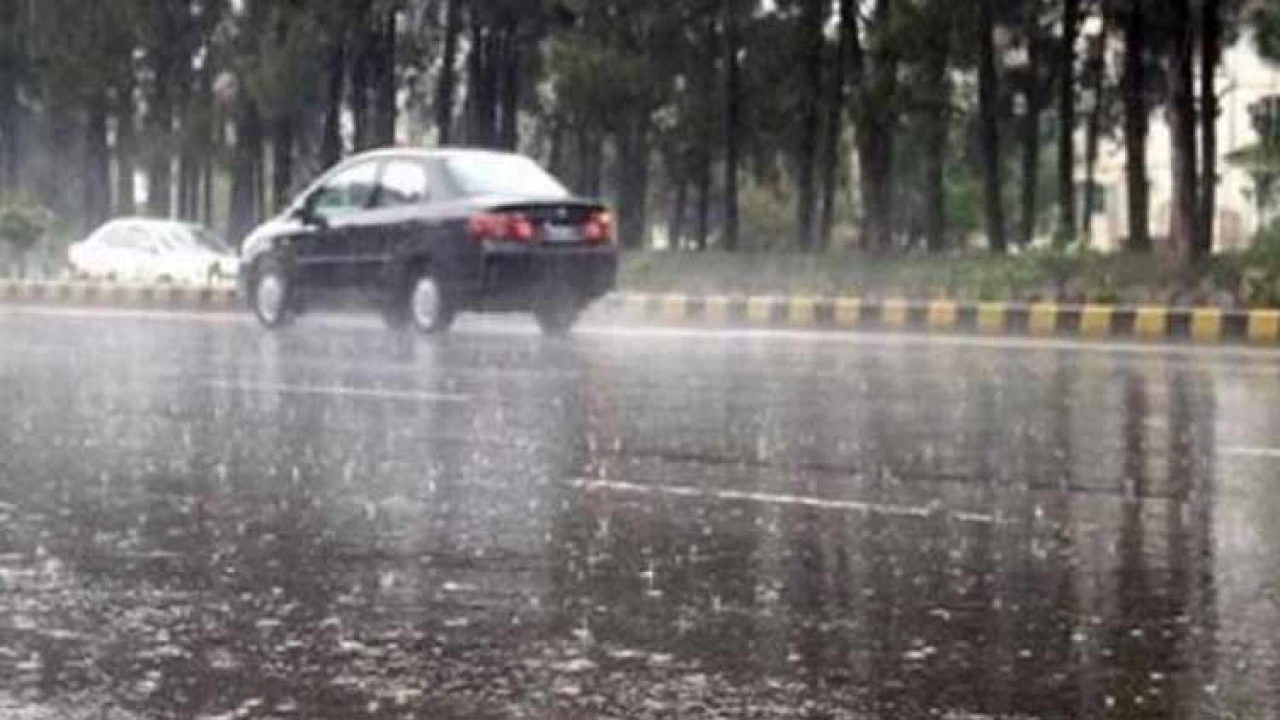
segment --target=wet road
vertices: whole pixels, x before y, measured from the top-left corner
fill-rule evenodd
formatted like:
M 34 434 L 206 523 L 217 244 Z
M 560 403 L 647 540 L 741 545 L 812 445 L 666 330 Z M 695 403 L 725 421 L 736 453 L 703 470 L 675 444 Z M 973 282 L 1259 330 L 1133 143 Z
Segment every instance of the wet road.
M 182 718 L 667 718 L 1280 717 L 1280 357 L 1263 355 L 1059 347 L 909 339 L 593 332 L 555 343 L 522 328 L 475 326 L 438 341 L 394 337 L 361 322 L 309 323 L 274 338 L 246 322 L 28 315 L 0 309 L 0 715 L 7 717 Z

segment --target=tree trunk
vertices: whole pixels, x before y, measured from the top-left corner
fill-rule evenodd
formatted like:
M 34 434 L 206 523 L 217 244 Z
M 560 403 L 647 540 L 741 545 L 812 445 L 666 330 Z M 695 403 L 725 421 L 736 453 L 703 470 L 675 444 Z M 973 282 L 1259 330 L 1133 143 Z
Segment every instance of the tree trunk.
M 696 186 L 697 193 L 696 206 L 696 221 L 694 243 L 696 251 L 703 252 L 709 248 L 711 231 L 710 218 L 712 188 L 711 155 L 710 148 L 704 146 L 698 150 Z
M 948 74 L 951 51 L 951 25 L 948 18 L 949 9 L 945 7 L 947 0 L 932 4 L 931 8 L 941 20 L 941 25 L 933 29 L 926 65 L 925 81 L 929 108 L 925 123 L 925 232 L 927 246 L 930 252 L 941 252 L 947 248 L 946 189 L 945 175 L 951 115 L 951 87 Z
M 1087 248 L 1093 243 L 1093 221 L 1094 209 L 1097 202 L 1095 177 L 1099 150 L 1102 116 L 1105 105 L 1106 73 L 1106 49 L 1110 39 L 1110 25 L 1111 17 L 1109 0 L 1101 0 L 1100 13 L 1103 22 L 1101 31 L 1090 50 L 1089 65 L 1089 83 L 1091 87 L 1094 105 L 1090 110 L 1086 132 L 1086 170 L 1085 199 L 1082 217 L 1084 232 L 1084 243 Z
M 104 90 L 99 90 L 90 97 L 87 108 L 85 152 L 84 199 L 84 222 L 90 228 L 95 227 L 106 221 L 110 217 L 111 184 L 110 156 L 107 137 L 108 125 L 108 105 Z
M 467 87 L 469 100 L 470 130 L 469 136 L 471 144 L 482 147 L 493 147 L 497 138 L 497 119 L 499 67 L 499 56 L 497 39 L 492 29 L 486 29 L 477 18 L 473 18 L 471 42 L 468 61 L 469 75 Z
M 979 0 L 979 87 L 981 159 L 984 182 L 984 195 L 985 221 L 990 251 L 1003 254 L 1007 248 L 1004 225 L 1004 214 L 1002 196 L 1002 179 L 998 108 L 999 91 L 995 57 L 993 0 Z
M 687 207 L 688 191 L 688 182 L 683 173 L 679 173 L 674 179 L 676 187 L 675 197 L 669 223 L 670 245 L 672 249 L 683 249 L 685 219 Z
M 547 159 L 547 167 L 554 176 L 565 177 L 564 149 L 565 139 L 565 122 L 561 116 L 555 115 L 551 121 L 551 126 Z
M 341 29 L 333 29 L 332 36 L 333 45 L 328 61 L 328 81 L 320 160 L 323 167 L 332 167 L 341 159 L 343 152 L 342 125 L 343 98 L 345 90 L 346 60 L 346 43 L 345 32 Z
M 740 147 L 739 138 L 742 122 L 742 94 L 741 65 L 738 57 L 741 43 L 737 16 L 731 1 L 727 0 L 722 5 L 724 26 L 725 68 L 725 123 L 724 206 L 724 235 L 722 244 L 725 250 L 732 252 L 737 250 L 740 244 L 739 197 Z M 685 192 L 683 180 L 678 195 Z
M 1149 110 L 1146 98 L 1146 19 L 1143 8 L 1146 0 L 1128 0 L 1125 16 L 1124 143 L 1126 151 L 1126 171 L 1128 199 L 1129 250 L 1137 252 L 1148 252 L 1151 248 L 1149 213 L 1149 198 L 1146 153 L 1149 131 Z
M 839 37 L 827 102 L 825 125 L 825 137 L 823 145 L 823 193 L 819 226 L 819 247 L 824 250 L 830 247 L 834 226 L 839 164 L 842 156 L 841 143 L 846 96 L 846 70 L 852 33 L 857 32 L 855 0 L 839 0 Z
M 353 118 L 356 150 L 361 151 L 369 149 L 375 144 L 374 133 L 374 123 L 371 117 L 370 100 L 373 70 L 372 65 L 375 42 L 371 4 L 367 0 L 355 9 L 354 16 L 356 20 L 353 31 L 353 49 L 355 54 L 351 63 L 351 111 Z
M 797 229 L 799 248 L 806 251 L 813 249 L 815 242 L 814 210 L 817 206 L 817 157 L 820 139 L 821 119 L 823 28 L 827 9 L 823 0 L 803 0 L 801 23 L 801 56 L 803 60 L 803 91 L 800 124 L 800 138 L 797 161 Z
M 373 143 L 377 146 L 390 146 L 395 144 L 398 108 L 397 103 L 397 31 L 396 12 L 392 9 L 384 10 L 385 16 L 375 18 L 375 30 L 372 37 L 376 39 L 373 65 L 374 73 L 375 122 Z
M 22 145 L 19 126 L 20 116 L 17 58 L 13 57 L 13 61 L 0 65 L 0 191 L 7 194 L 16 190 L 19 185 L 22 161 Z M 15 56 L 19 40 L 19 5 L 17 0 L 0 0 L 0 42 L 13 48 Z
M 517 149 L 519 140 L 518 133 L 519 103 L 521 91 L 521 53 L 518 44 L 516 27 L 512 26 L 504 34 L 504 41 L 499 45 L 501 62 L 501 91 L 499 99 L 500 111 L 499 147 L 512 151 Z
M 1198 204 L 1196 158 L 1196 122 L 1193 72 L 1195 39 L 1191 18 L 1190 0 L 1169 0 L 1172 45 L 1169 69 L 1169 119 L 1171 135 L 1172 211 L 1169 242 L 1164 257 L 1173 270 L 1185 270 L 1198 234 Z
M 1040 89 L 1042 43 L 1039 36 L 1039 21 L 1034 8 L 1029 8 L 1027 14 L 1028 69 L 1025 88 L 1026 112 L 1022 120 L 1020 209 L 1021 219 L 1018 236 L 1016 242 L 1023 247 L 1030 247 L 1035 239 L 1038 215 L 1040 158 L 1041 154 L 1041 116 L 1044 101 Z
M 177 196 L 177 217 L 191 222 L 198 220 L 199 193 L 199 160 L 196 147 L 198 140 L 197 106 L 199 89 L 193 86 L 195 80 L 188 65 L 177 63 L 174 75 L 179 95 L 177 106 L 179 110 L 178 155 Z
M 291 113 L 283 112 L 274 122 L 271 142 L 272 148 L 272 206 L 275 212 L 281 211 L 290 203 L 293 178 L 295 136 L 295 123 Z
M 215 214 L 214 189 L 215 177 L 215 160 L 211 157 L 205 157 L 201 170 L 201 222 L 208 227 L 215 227 L 216 223 Z
M 149 110 L 148 138 L 151 149 L 148 164 L 148 212 L 152 217 L 165 218 L 172 214 L 172 202 L 173 180 L 171 147 L 173 140 L 173 103 L 171 93 L 171 74 L 167 60 L 161 60 L 155 71 L 157 76 Z
M 886 128 L 877 121 L 864 120 L 860 132 L 858 153 L 863 206 L 863 247 L 878 252 L 886 252 L 892 249 L 894 242 L 891 192 L 892 150 Z
M 1201 259 L 1212 254 L 1215 240 L 1217 177 L 1217 132 L 1216 125 L 1219 114 L 1219 104 L 1216 87 L 1216 73 L 1221 59 L 1222 27 L 1223 22 L 1221 0 L 1201 0 L 1201 82 L 1200 105 L 1202 175 L 1198 232 L 1192 254 L 1194 259 Z
M 259 184 L 263 136 L 262 122 L 259 111 L 251 99 L 242 97 L 237 119 L 236 138 L 233 160 L 230 217 L 228 234 L 237 241 L 247 236 L 257 222 L 257 212 L 259 204 Z
M 461 13 L 463 0 L 446 0 L 445 17 L 445 32 L 441 71 L 436 90 L 435 117 L 440 146 L 449 145 L 453 138 L 454 106 L 457 82 L 456 61 L 460 36 L 462 28 L 462 17 Z
M 590 197 L 597 197 L 601 196 L 602 184 L 603 149 L 604 139 L 603 135 L 588 129 L 580 129 L 578 138 L 579 164 L 579 179 L 578 184 L 580 194 Z
M 857 142 L 863 212 L 863 248 L 883 252 L 894 248 L 893 197 L 894 125 L 896 119 L 887 107 L 896 91 L 896 58 L 889 52 L 891 41 L 885 38 L 890 31 L 891 0 L 878 0 L 872 15 L 873 23 L 866 34 L 873 45 L 870 61 L 856 30 L 848 35 L 850 59 L 855 83 L 859 93 L 857 100 Z
M 1059 151 L 1058 155 L 1059 205 L 1059 225 L 1056 237 L 1057 244 L 1061 246 L 1074 241 L 1077 235 L 1076 217 L 1075 160 L 1076 84 L 1075 63 L 1080 21 L 1080 0 L 1063 0 L 1063 14 L 1059 69 Z
M 617 147 L 618 155 L 616 164 L 618 199 L 618 241 L 627 249 L 637 249 L 645 246 L 647 213 L 649 130 L 646 117 L 636 113 L 625 121 L 617 134 Z
M 135 106 L 133 69 L 131 65 L 122 74 L 115 101 L 116 139 L 115 153 L 116 167 L 116 177 L 115 214 L 119 216 L 129 216 L 136 213 L 135 177 L 136 173 L 136 110 Z
M 481 97 L 484 78 L 484 48 L 485 40 L 482 27 L 477 19 L 473 17 L 470 22 L 470 35 L 468 45 L 467 67 L 466 116 L 467 142 L 472 145 L 483 146 L 488 144 L 482 117 Z M 585 171 L 582 176 L 585 181 Z

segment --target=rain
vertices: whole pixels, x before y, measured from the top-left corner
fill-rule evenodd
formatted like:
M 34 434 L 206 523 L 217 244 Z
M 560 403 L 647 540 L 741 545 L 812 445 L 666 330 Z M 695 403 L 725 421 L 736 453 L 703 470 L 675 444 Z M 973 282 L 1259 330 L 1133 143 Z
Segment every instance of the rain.
M 569 341 L 546 341 L 517 321 L 477 322 L 442 340 L 403 338 L 355 320 L 324 318 L 282 335 L 263 335 L 247 321 L 133 318 L 100 335 L 92 318 L 15 313 L 1 315 L 0 399 L 7 421 L 0 439 L 0 673 L 6 717 L 165 718 L 875 717 L 1268 716 L 1276 706 L 1270 684 L 1277 648 L 1265 631 L 1277 611 L 1272 504 L 1265 490 L 1275 459 L 1258 450 L 1276 427 L 1274 369 L 1250 355 L 1055 348 L 1011 350 L 989 340 L 938 343 L 910 337 L 736 336 L 703 340 L 592 323 Z

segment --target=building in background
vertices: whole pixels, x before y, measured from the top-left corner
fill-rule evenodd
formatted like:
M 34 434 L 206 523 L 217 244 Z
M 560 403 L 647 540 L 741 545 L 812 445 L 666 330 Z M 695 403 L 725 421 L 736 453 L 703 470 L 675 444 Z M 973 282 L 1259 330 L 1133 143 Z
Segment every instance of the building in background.
M 1254 110 L 1265 105 L 1269 98 L 1280 98 L 1280 69 L 1264 60 L 1257 52 L 1252 36 L 1246 32 L 1224 54 L 1218 80 L 1221 109 L 1217 124 L 1219 155 L 1215 247 L 1219 251 L 1241 249 L 1248 246 L 1258 231 L 1267 225 L 1273 216 L 1268 204 L 1268 192 L 1259 193 L 1259 173 L 1245 159 L 1263 146 L 1253 115 Z M 1101 190 L 1101 198 L 1091 211 L 1093 247 L 1103 251 L 1122 249 L 1127 238 L 1128 204 L 1123 141 L 1118 134 L 1102 141 L 1095 179 Z M 1171 199 L 1171 159 L 1169 123 L 1162 108 L 1152 115 L 1147 154 L 1149 172 L 1152 237 L 1158 239 L 1169 234 Z M 1079 163 L 1081 185 L 1085 182 L 1082 157 Z M 1083 131 L 1077 146 L 1083 151 L 1084 144 Z

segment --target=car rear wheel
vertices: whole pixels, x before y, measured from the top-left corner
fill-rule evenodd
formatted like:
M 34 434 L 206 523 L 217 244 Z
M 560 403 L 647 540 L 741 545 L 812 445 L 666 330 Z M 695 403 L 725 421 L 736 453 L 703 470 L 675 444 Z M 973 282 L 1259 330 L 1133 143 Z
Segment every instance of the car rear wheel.
M 428 268 L 415 277 L 410 283 L 405 297 L 389 315 L 388 323 L 394 327 L 401 327 L 410 323 L 418 332 L 428 335 L 442 334 L 450 329 L 456 317 L 456 308 L 447 289 Z
M 290 323 L 294 315 L 291 305 L 291 283 L 288 275 L 277 261 L 268 259 L 262 262 L 255 273 L 250 289 L 250 301 L 251 307 L 260 323 L 268 329 L 277 329 Z
M 552 337 L 561 337 L 566 335 L 572 330 L 580 315 L 580 304 L 570 298 L 556 298 L 541 303 L 534 311 L 535 318 L 543 334 Z

